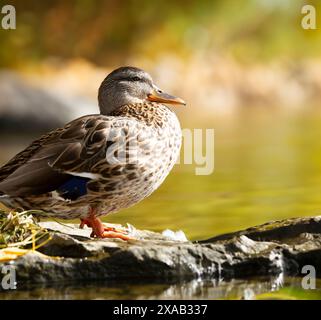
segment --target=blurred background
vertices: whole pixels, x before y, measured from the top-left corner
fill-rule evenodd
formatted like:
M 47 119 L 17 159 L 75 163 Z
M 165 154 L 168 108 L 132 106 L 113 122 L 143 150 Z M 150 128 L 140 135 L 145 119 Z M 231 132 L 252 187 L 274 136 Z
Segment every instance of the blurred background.
M 11 4 L 16 7 L 17 21 L 15 30 L 0 30 L 0 164 L 4 163 L 39 135 L 81 115 L 97 112 L 97 88 L 108 72 L 122 65 L 133 65 L 144 69 L 150 73 L 159 87 L 184 99 L 189 106 L 176 110 L 183 128 L 213 128 L 215 132 L 215 171 L 209 176 L 195 176 L 195 165 L 177 165 L 160 189 L 143 202 L 131 208 L 105 218 L 107 222 L 129 223 L 137 227 L 159 231 L 168 228 L 175 230 L 182 229 L 190 239 L 199 239 L 280 218 L 321 214 L 321 30 L 304 30 L 301 26 L 302 6 L 307 3 L 316 6 L 317 26 L 321 27 L 321 2 L 296 0 L 198 1 L 179 0 L 163 1 L 100 1 L 80 0 L 68 1 L 56 0 L 40 1 L 32 0 L 0 1 L 0 5 Z

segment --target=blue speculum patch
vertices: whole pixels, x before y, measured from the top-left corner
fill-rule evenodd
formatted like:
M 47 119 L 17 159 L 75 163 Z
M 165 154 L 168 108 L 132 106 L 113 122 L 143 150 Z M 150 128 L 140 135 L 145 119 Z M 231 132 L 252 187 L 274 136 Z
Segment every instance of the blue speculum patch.
M 71 200 L 75 200 L 80 197 L 86 194 L 87 194 L 87 186 L 86 188 L 87 183 L 90 179 L 89 178 L 79 177 L 72 177 L 63 184 L 56 190 L 61 197 L 65 199 Z

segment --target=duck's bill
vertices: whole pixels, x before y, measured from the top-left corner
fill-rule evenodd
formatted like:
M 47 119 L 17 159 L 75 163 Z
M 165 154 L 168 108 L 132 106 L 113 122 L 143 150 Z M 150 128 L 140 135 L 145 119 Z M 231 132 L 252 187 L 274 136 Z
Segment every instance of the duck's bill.
M 186 105 L 185 101 L 182 99 L 178 97 L 176 97 L 161 91 L 158 89 L 154 89 L 152 93 L 148 95 L 147 100 L 149 101 L 163 103 L 167 104 Z

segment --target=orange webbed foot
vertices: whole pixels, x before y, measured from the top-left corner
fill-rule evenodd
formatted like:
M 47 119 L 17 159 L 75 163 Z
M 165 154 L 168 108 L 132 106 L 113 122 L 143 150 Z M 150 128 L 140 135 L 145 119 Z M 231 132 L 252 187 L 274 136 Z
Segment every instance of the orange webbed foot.
M 101 238 L 116 238 L 121 239 L 126 241 L 130 240 L 134 240 L 135 239 L 129 236 L 129 235 L 122 232 L 122 233 L 114 231 L 105 231 L 100 235 L 98 236 Z
M 81 223 L 79 227 L 82 228 L 86 225 L 92 228 L 92 232 L 90 236 L 92 237 L 105 239 L 103 238 L 116 238 L 121 239 L 126 241 L 130 240 L 134 240 L 134 238 L 130 236 L 129 235 L 128 231 L 125 229 L 117 228 L 109 226 L 105 226 L 100 220 L 100 219 L 96 217 L 91 213 L 87 218 L 83 219 L 81 219 Z

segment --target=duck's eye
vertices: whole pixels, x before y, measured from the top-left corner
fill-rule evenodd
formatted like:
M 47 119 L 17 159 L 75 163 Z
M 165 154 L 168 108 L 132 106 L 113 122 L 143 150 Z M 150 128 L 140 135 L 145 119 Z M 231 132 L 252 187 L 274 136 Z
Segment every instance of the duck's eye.
M 133 81 L 141 81 L 141 78 L 137 76 L 135 76 L 130 79 Z

